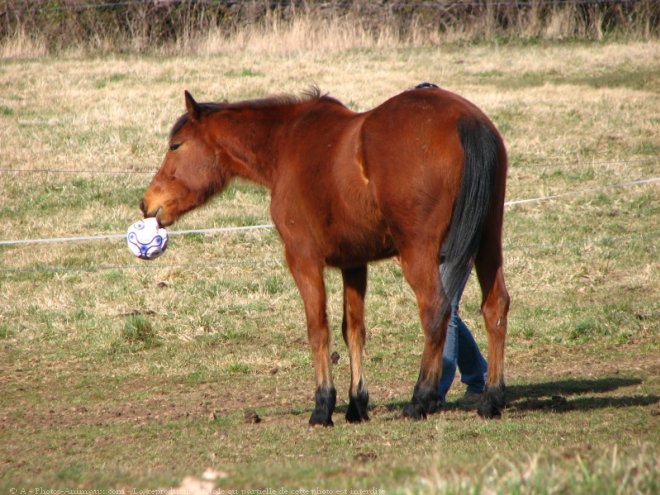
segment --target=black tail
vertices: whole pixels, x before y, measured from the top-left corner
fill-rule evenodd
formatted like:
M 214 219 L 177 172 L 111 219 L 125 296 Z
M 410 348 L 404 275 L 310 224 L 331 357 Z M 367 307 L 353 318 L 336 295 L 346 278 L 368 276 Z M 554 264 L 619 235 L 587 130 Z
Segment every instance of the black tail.
M 458 121 L 458 131 L 464 151 L 464 168 L 459 195 L 454 206 L 450 227 L 442 246 L 443 262 L 441 266 L 442 280 L 445 296 L 443 307 L 443 313 L 464 284 L 471 270 L 471 260 L 478 251 L 485 220 L 490 210 L 498 165 L 498 155 L 500 139 L 496 132 L 486 123 L 475 118 L 463 117 Z

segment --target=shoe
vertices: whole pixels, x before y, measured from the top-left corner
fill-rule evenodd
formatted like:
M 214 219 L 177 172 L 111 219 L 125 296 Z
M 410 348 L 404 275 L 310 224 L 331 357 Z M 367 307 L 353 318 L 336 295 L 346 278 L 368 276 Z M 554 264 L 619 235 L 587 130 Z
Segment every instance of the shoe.
M 466 391 L 463 397 L 459 398 L 456 403 L 459 409 L 468 410 L 476 410 L 480 406 L 484 394 L 476 392 L 470 391 Z

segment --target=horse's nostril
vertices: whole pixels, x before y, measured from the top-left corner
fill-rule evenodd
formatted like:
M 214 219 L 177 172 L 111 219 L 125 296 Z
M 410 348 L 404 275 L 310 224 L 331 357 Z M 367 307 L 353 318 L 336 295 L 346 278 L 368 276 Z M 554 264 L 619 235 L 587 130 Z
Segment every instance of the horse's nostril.
M 145 215 L 146 217 L 146 207 L 144 201 L 145 200 L 141 200 L 139 206 L 140 209 L 144 216 Z

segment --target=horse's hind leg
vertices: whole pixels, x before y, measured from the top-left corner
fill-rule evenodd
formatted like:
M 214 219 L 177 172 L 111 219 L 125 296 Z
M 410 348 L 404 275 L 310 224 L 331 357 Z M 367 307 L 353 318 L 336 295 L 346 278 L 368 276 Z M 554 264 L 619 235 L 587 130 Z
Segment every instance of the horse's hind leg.
M 349 403 L 345 418 L 349 422 L 357 422 L 369 420 L 367 409 L 369 397 L 364 379 L 362 362 L 365 342 L 364 307 L 364 301 L 367 285 L 367 265 L 355 268 L 342 270 L 344 289 L 344 306 L 342 326 L 343 337 L 349 350 L 351 373 L 351 382 L 349 390 Z
M 449 316 L 449 311 L 442 312 L 442 303 L 440 275 L 438 265 L 438 246 L 432 242 L 420 242 L 400 250 L 401 262 L 404 274 L 416 297 L 425 338 L 425 342 L 420 367 L 420 371 L 411 402 L 404 408 L 403 415 L 413 419 L 422 419 L 441 408 L 442 402 L 438 394 L 438 384 L 442 369 L 442 362 L 441 358 L 445 341 Z
M 479 410 L 480 415 L 488 418 L 499 417 L 505 405 L 504 356 L 508 314 L 510 300 L 503 277 L 501 239 L 500 230 L 490 232 L 486 231 L 481 243 L 480 250 L 475 260 L 475 266 L 483 295 L 482 312 L 488 336 L 488 376 L 486 392 Z

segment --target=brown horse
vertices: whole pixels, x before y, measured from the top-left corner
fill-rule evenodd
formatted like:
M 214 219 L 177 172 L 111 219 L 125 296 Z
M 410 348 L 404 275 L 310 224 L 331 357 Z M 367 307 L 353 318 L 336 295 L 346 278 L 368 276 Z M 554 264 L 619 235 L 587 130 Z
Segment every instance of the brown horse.
M 482 310 L 488 335 L 488 383 L 479 412 L 484 417 L 498 416 L 504 404 L 503 362 L 509 298 L 503 278 L 501 241 L 507 160 L 505 148 L 497 129 L 481 110 L 461 97 L 427 83 L 397 95 L 370 111 L 356 114 L 338 101 L 313 90 L 299 98 L 283 97 L 233 103 L 198 103 L 185 91 L 186 113 L 173 125 L 163 163 L 144 194 L 141 207 L 145 217 L 156 217 L 162 226 L 168 226 L 186 212 L 201 205 L 238 175 L 271 189 L 271 215 L 284 245 L 286 260 L 303 299 L 316 376 L 315 406 L 309 424 L 330 426 L 337 396 L 331 374 L 330 343 L 323 272 L 326 265 L 342 270 L 344 293 L 342 332 L 350 354 L 351 380 L 346 418 L 350 423 L 368 420 L 368 394 L 363 374 L 363 352 L 365 341 L 364 308 L 368 262 L 399 255 L 404 276 L 416 295 L 425 341 L 419 376 L 411 401 L 403 410 L 404 417 L 423 418 L 441 406 L 437 390 L 449 314 L 448 303 L 466 278 L 474 261 L 482 293 Z M 439 269 L 441 247 L 443 254 L 443 278 Z

